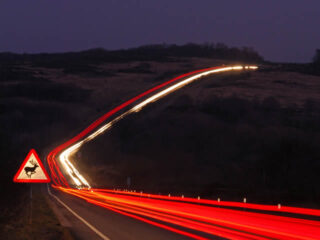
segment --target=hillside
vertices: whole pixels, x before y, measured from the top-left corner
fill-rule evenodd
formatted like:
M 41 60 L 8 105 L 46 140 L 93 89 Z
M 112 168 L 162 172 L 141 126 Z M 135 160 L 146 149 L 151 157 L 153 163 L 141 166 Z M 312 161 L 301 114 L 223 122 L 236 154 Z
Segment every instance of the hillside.
M 97 49 L 74 53 L 46 54 L 24 54 L 0 53 L 0 122 L 2 126 L 0 148 L 2 155 L 0 167 L 6 170 L 0 175 L 2 193 L 9 192 L 1 200 L 1 222 L 7 222 L 7 210 L 21 203 L 26 197 L 28 189 L 24 184 L 12 184 L 12 178 L 30 148 L 35 148 L 43 161 L 48 152 L 77 133 L 108 110 L 151 87 L 180 74 L 207 67 L 240 63 L 262 63 L 262 70 L 251 74 L 220 75 L 204 79 L 165 98 L 141 112 L 123 121 L 109 133 L 84 146 L 75 164 L 88 173 L 88 178 L 98 186 L 126 188 L 126 180 L 129 176 L 132 181 L 131 187 L 137 190 L 206 196 L 214 198 L 221 195 L 228 199 L 239 199 L 246 195 L 254 201 L 262 201 L 267 194 L 272 201 L 287 201 L 310 206 L 319 200 L 319 192 L 315 185 L 319 180 L 316 174 L 319 170 L 319 76 L 306 74 L 306 65 L 292 65 L 265 63 L 262 58 L 250 48 L 239 49 L 229 48 L 224 45 L 197 46 L 192 44 L 184 46 L 146 46 L 135 49 L 112 51 Z M 18 209 L 9 216 L 20 216 Z
M 239 74 L 225 74 L 205 78 L 198 82 L 186 87 L 150 106 L 146 109 L 123 120 L 109 132 L 82 147 L 80 159 L 75 156 L 77 165 L 87 173 L 87 177 L 98 187 L 121 188 L 128 188 L 126 181 L 129 176 L 131 180 L 131 189 L 160 193 L 183 194 L 193 196 L 199 195 L 210 198 L 222 197 L 229 200 L 240 200 L 244 196 L 255 202 L 275 203 L 280 202 L 289 205 L 313 206 L 319 199 L 320 193 L 315 186 L 320 179 L 316 173 L 320 170 L 319 158 L 320 120 L 319 96 L 320 77 L 282 71 L 258 71 L 258 72 Z
M 2 196 L 0 203 L 0 228 L 12 220 L 14 222 L 23 213 L 15 206 L 22 206 L 28 195 L 29 186 L 22 184 L 15 184 L 11 180 L 31 147 L 36 149 L 41 159 L 45 162 L 46 155 L 55 147 L 72 137 L 102 114 L 127 99 L 161 82 L 178 74 L 206 67 L 231 63 L 232 54 L 237 54 L 236 60 L 254 61 L 258 55 L 250 49 L 233 49 L 223 46 L 214 47 L 207 48 L 192 45 L 193 50 L 189 52 L 190 46 L 186 46 L 151 46 L 127 50 L 109 51 L 102 49 L 95 49 L 79 52 L 48 54 L 26 54 L 0 53 L 0 123 L 2 127 L 0 137 L 0 143 L 1 158 L 0 165 L 1 169 L 5 169 L 0 176 Z

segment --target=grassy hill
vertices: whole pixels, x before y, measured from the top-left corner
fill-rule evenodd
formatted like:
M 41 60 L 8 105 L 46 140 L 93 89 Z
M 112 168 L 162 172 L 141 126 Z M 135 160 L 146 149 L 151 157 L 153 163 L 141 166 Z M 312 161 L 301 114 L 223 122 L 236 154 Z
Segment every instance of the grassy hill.
M 248 74 L 226 74 L 207 78 L 202 81 L 187 87 L 123 121 L 109 133 L 81 148 L 82 156 L 75 164 L 81 169 L 88 168 L 88 177 L 99 186 L 124 187 L 128 176 L 132 178 L 132 188 L 157 192 L 183 193 L 193 195 L 199 194 L 209 197 L 223 196 L 229 199 L 237 199 L 245 196 L 259 202 L 267 196 L 272 200 L 290 202 L 311 206 L 320 200 L 317 187 L 319 166 L 319 80 L 317 67 L 313 64 L 278 64 L 264 62 L 263 58 L 251 48 L 231 48 L 221 44 L 202 45 L 188 44 L 183 46 L 169 45 L 153 45 L 130 49 L 114 51 L 95 49 L 79 52 L 48 54 L 24 54 L 0 53 L 0 123 L 2 127 L 0 136 L 1 168 L 5 171 L 0 175 L 1 187 L 2 195 L 0 202 L 1 221 L 9 221 L 5 213 L 23 200 L 28 189 L 25 184 L 12 184 L 12 178 L 30 148 L 35 148 L 44 162 L 46 154 L 56 146 L 73 136 L 105 112 L 149 88 L 183 73 L 197 69 L 225 64 L 246 63 L 259 63 L 263 67 L 259 72 Z

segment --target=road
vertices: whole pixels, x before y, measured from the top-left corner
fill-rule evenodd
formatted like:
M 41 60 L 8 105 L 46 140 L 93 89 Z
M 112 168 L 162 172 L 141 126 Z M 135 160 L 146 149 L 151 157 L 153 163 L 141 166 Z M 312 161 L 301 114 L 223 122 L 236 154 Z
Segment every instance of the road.
M 149 224 L 139 220 L 132 218 L 123 215 L 100 207 L 92 204 L 89 204 L 82 199 L 73 197 L 72 195 L 51 189 L 52 193 L 55 195 L 80 216 L 97 230 L 102 233 L 105 238 L 104 239 L 130 240 L 141 239 L 152 239 L 157 240 L 168 239 L 177 240 L 194 239 Z M 73 236 L 77 239 L 83 240 L 86 239 L 103 239 L 99 235 L 71 213 L 62 205 L 56 201 L 54 201 L 63 217 L 66 225 L 71 231 Z M 222 238 L 214 237 L 213 239 L 220 239 Z
M 79 239 L 92 239 L 92 233 L 98 239 L 217 239 L 221 237 L 232 239 L 320 239 L 320 223 L 318 219 L 320 215 L 320 211 L 312 209 L 292 208 L 280 206 L 269 206 L 253 204 L 226 202 L 198 199 L 190 199 L 182 197 L 160 196 L 140 193 L 116 191 L 105 189 L 92 189 L 90 184 L 69 160 L 70 156 L 76 152 L 82 145 L 108 130 L 119 121 L 128 115 L 139 111 L 147 105 L 207 75 L 230 71 L 249 71 L 257 68 L 253 66 L 233 66 L 229 67 L 219 67 L 204 69 L 185 74 L 157 86 L 120 105 L 98 119 L 72 139 L 54 149 L 47 157 L 48 164 L 54 184 L 51 196 L 83 224 L 71 224 Z M 289 217 L 278 216 L 282 213 L 295 214 Z M 305 220 L 305 216 L 312 216 L 317 220 Z
M 54 193 L 66 203 L 84 218 L 93 224 L 99 229 L 110 230 L 110 228 L 104 227 L 104 224 L 115 224 L 118 229 L 122 229 L 121 235 L 116 235 L 115 239 L 144 239 L 143 236 L 147 239 L 218 239 L 217 236 L 232 239 L 319 239 L 320 227 L 320 221 L 303 219 L 300 214 L 294 213 L 297 209 L 301 211 L 305 210 L 304 217 L 308 215 L 313 217 L 319 219 L 319 211 L 308 212 L 308 209 L 294 208 L 284 209 L 284 212 L 291 213 L 291 217 L 285 216 L 279 216 L 278 207 L 276 205 L 271 213 L 266 210 L 258 210 L 249 205 L 248 208 L 241 206 L 229 208 L 225 206 L 230 206 L 233 202 L 214 201 L 210 204 L 207 200 L 168 196 L 154 195 L 141 193 L 127 192 L 101 189 L 81 190 L 59 187 L 54 188 L 61 190 Z M 165 232 L 171 232 L 179 233 L 168 238 Z M 147 223 L 149 225 L 132 223 L 138 220 L 142 223 Z M 127 238 L 126 233 L 131 232 L 131 238 Z M 70 195 L 78 197 L 76 201 Z M 250 207 L 256 211 L 248 211 Z M 112 217 L 115 213 L 118 217 Z M 62 192 L 69 193 L 64 195 Z M 265 205 L 257 205 L 262 207 Z M 113 219 L 117 219 L 116 223 Z

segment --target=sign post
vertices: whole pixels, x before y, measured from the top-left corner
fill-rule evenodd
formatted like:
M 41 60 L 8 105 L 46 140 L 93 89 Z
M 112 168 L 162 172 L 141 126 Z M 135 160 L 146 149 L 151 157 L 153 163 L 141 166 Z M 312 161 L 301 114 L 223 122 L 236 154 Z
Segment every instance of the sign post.
M 49 183 L 50 179 L 48 174 L 44 166 L 39 157 L 34 149 L 31 149 L 30 151 L 17 172 L 14 177 L 13 181 L 18 183 Z M 32 224 L 32 184 L 30 186 L 30 216 L 29 223 Z
M 32 224 L 32 185 L 30 185 L 30 215 L 29 224 Z

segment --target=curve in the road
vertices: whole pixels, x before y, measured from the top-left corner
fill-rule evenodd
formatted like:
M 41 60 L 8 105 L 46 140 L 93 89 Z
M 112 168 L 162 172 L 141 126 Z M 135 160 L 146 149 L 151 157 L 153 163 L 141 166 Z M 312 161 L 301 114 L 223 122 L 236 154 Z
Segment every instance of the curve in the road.
M 268 239 L 272 238 L 283 239 L 319 239 L 320 233 L 320 222 L 295 218 L 283 217 L 259 213 L 246 212 L 243 208 L 275 212 L 283 212 L 307 215 L 320 216 L 320 210 L 310 209 L 231 202 L 224 202 L 204 199 L 182 198 L 134 193 L 104 189 L 92 189 L 88 181 L 84 178 L 70 161 L 69 157 L 73 154 L 85 143 L 93 139 L 104 132 L 127 115 L 139 111 L 147 105 L 188 84 L 203 77 L 215 73 L 229 71 L 254 70 L 257 66 L 232 66 L 230 67 L 219 67 L 204 69 L 182 75 L 159 85 L 133 98 L 110 111 L 98 119 L 77 135 L 52 151 L 47 158 L 53 181 L 56 189 L 78 197 L 88 202 L 139 220 L 195 239 L 208 239 L 199 235 L 163 224 L 166 223 L 205 233 L 233 239 Z M 220 206 L 241 208 L 241 211 L 232 209 L 216 208 Z M 69 186 L 74 186 L 79 189 L 73 189 Z
M 80 188 L 84 187 L 89 188 L 91 187 L 87 180 L 82 176 L 69 159 L 70 155 L 74 153 L 85 143 L 93 139 L 108 129 L 118 121 L 127 115 L 141 110 L 145 106 L 188 84 L 205 76 L 216 73 L 230 71 L 253 70 L 258 68 L 255 66 L 232 66 L 230 67 L 216 67 L 199 70 L 184 74 L 161 84 L 129 100 L 108 112 L 98 119 L 77 135 L 63 144 L 59 146 L 49 153 L 47 160 L 55 184 L 69 187 L 69 184 L 59 168 L 56 158 L 59 154 L 59 163 L 63 168 L 64 171 L 72 181 L 72 184 Z M 106 120 L 120 111 L 148 95 L 151 95 L 143 101 L 137 104 L 119 116 L 108 123 L 104 124 Z M 151 93 L 155 93 L 152 96 Z

